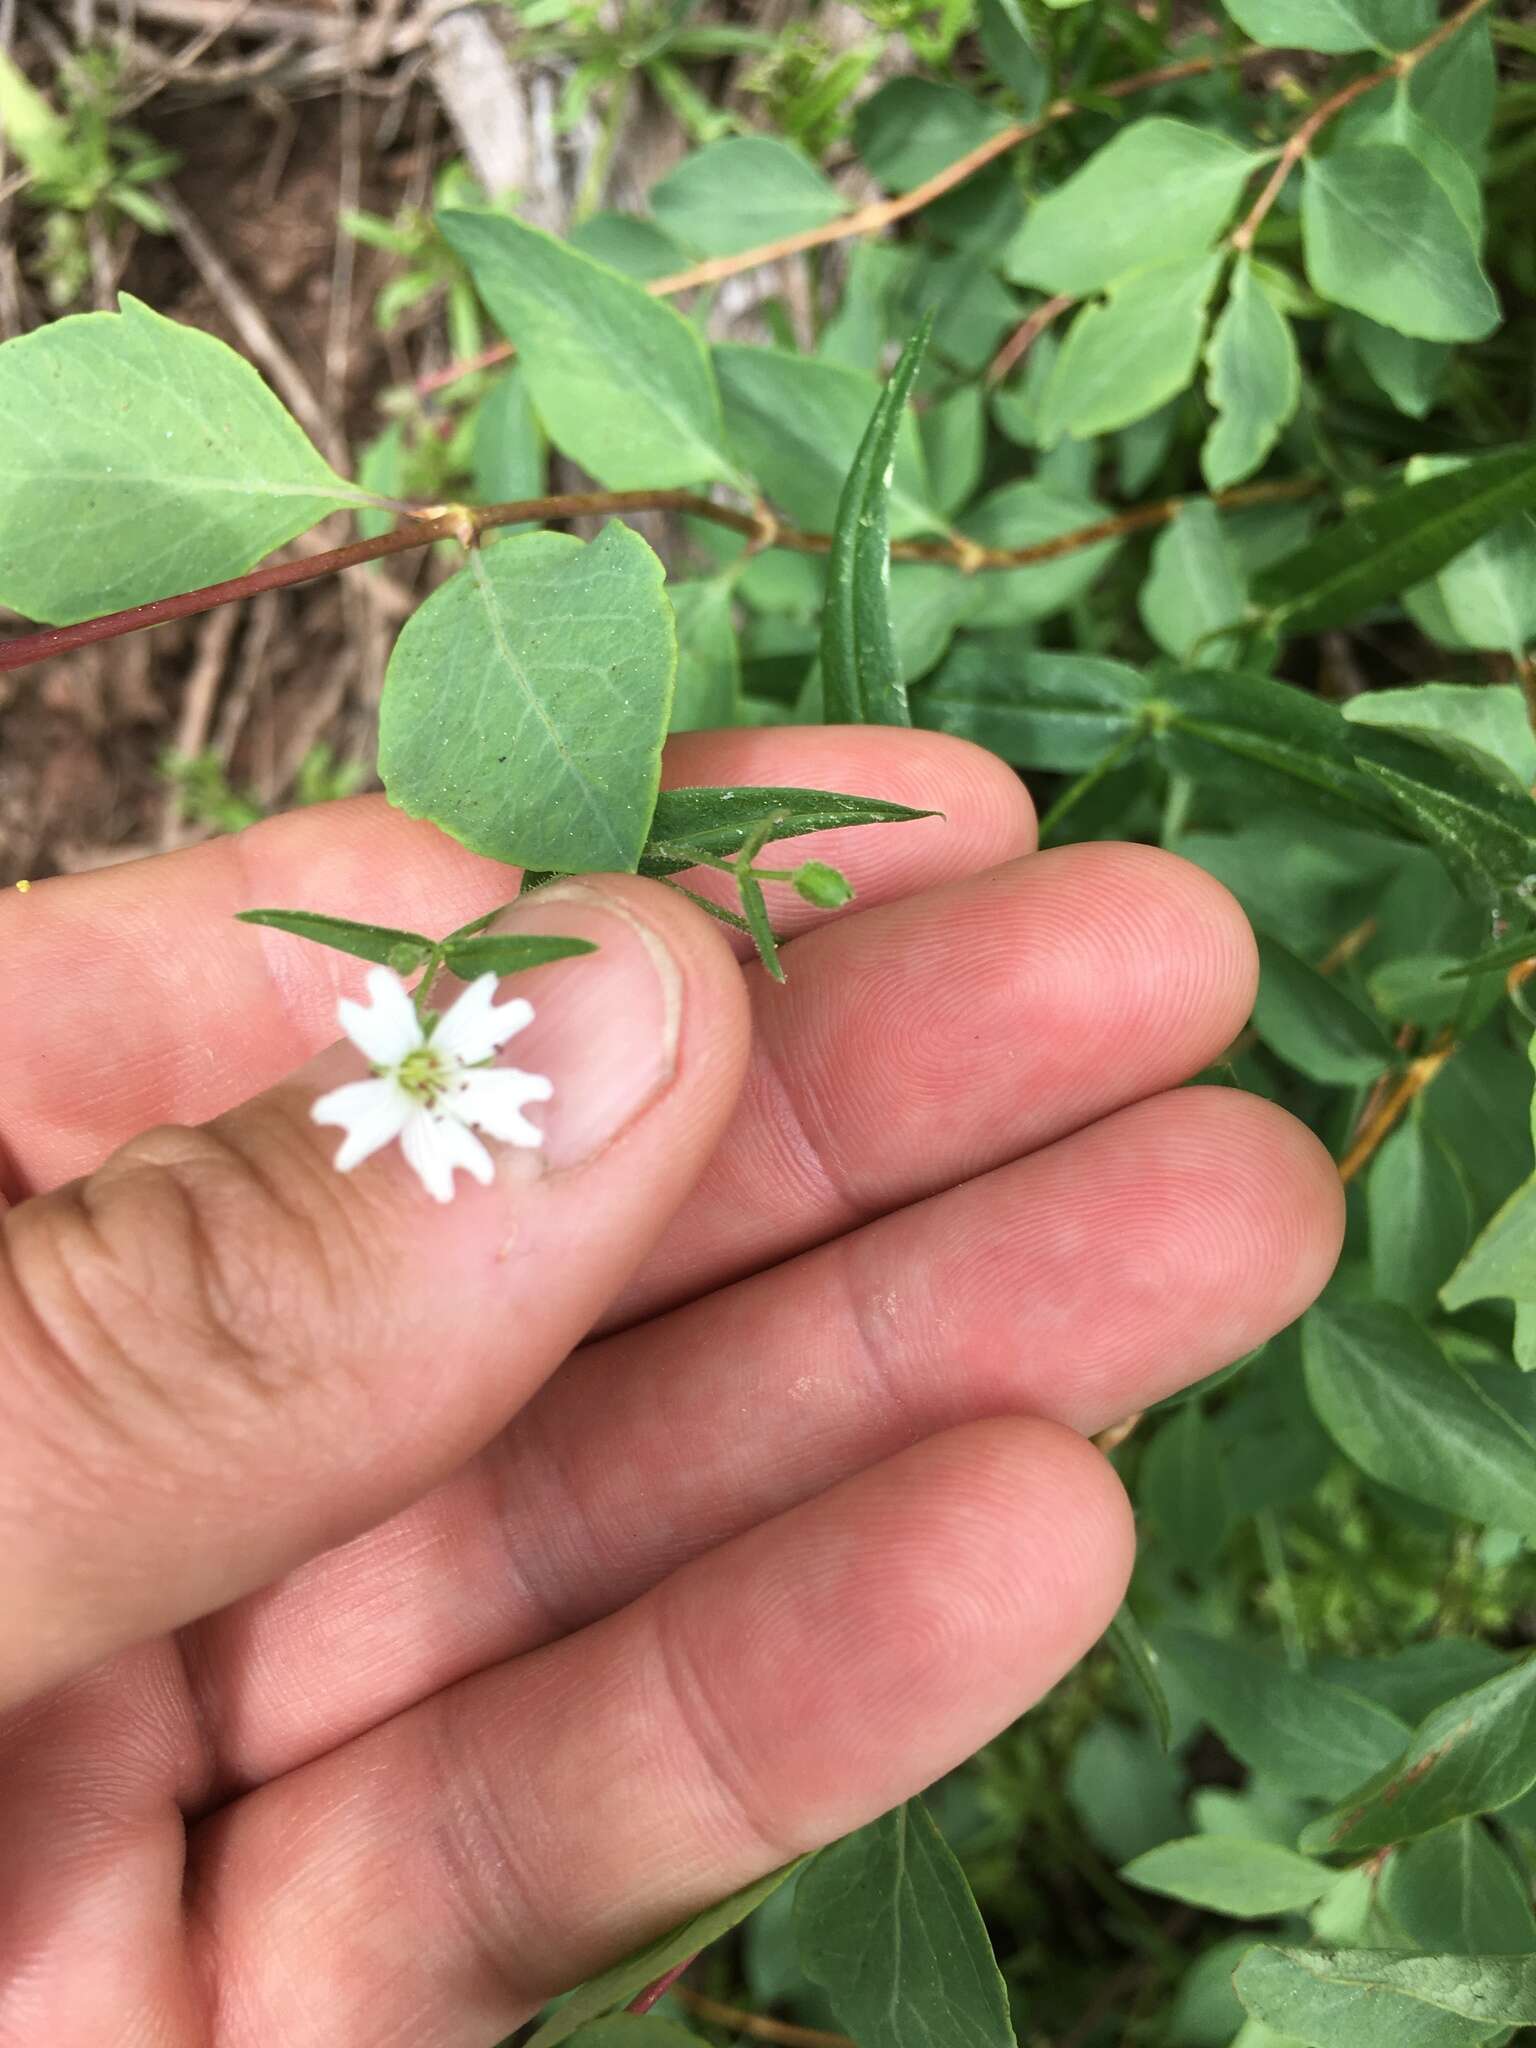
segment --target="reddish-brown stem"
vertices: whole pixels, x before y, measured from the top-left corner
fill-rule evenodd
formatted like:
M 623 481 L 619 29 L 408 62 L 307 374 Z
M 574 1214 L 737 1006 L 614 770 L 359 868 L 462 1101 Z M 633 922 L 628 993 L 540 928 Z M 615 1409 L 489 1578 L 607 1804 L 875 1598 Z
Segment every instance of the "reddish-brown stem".
M 1442 1034 L 1430 1050 L 1411 1064 L 1368 1117 L 1366 1123 L 1340 1163 L 1340 1178 L 1347 1185 L 1354 1181 L 1370 1162 L 1418 1097 L 1438 1076 L 1458 1048 L 1454 1037 L 1448 1032 Z
M 1251 249 L 1260 230 L 1292 174 L 1319 135 L 1347 106 L 1395 78 L 1404 76 L 1490 5 L 1493 0 L 1469 0 L 1416 47 L 1398 56 L 1389 65 L 1358 78 L 1322 102 L 1288 140 L 1264 189 L 1232 237 L 1232 246 L 1241 253 Z
M 676 1984 L 697 1959 L 695 1955 L 684 1959 L 645 1988 L 630 2004 L 626 2009 L 629 2013 L 642 2015 L 650 2011 Z
M 757 267 L 845 239 L 874 234 L 929 205 L 1008 152 L 1083 109 L 1065 97 L 1053 102 L 1036 121 L 1011 124 L 907 193 L 867 205 L 831 221 L 731 255 L 709 259 L 680 272 L 648 282 L 645 289 L 654 296 L 665 297 L 721 281 Z M 1233 53 L 1219 53 L 1179 61 L 1097 87 L 1095 98 L 1121 98 L 1244 61 L 1255 52 L 1246 48 Z M 418 396 L 427 396 L 471 374 L 511 358 L 513 346 L 502 342 L 467 360 L 424 375 L 413 385 Z
M 746 2038 L 776 2044 L 776 2048 L 856 2048 L 849 2036 L 758 2015 L 722 2002 L 690 1989 L 679 1992 L 680 2000 L 700 2020 Z
M 831 549 L 832 536 L 783 528 L 769 516 L 743 512 L 686 490 L 573 493 L 477 508 L 458 506 L 432 512 L 390 533 L 296 561 L 268 565 L 226 581 L 73 624 L 49 628 L 0 640 L 0 672 L 17 670 L 76 649 L 199 614 L 268 591 L 304 584 L 352 567 L 452 538 L 471 546 L 479 534 L 506 525 L 654 509 L 678 510 L 730 529 L 754 541 L 804 554 L 823 554 Z M 986 548 L 960 535 L 946 541 L 896 541 L 890 549 L 895 560 L 938 563 L 966 572 L 1014 569 L 1053 560 L 1095 544 L 1168 524 L 1185 501 L 1172 499 L 1130 510 L 1027 548 Z M 1232 507 L 1297 499 L 1317 493 L 1323 486 L 1314 478 L 1244 487 L 1218 496 L 1215 502 Z
M 1046 301 L 1032 311 L 1003 345 L 987 369 L 985 380 L 988 386 L 996 386 L 1004 382 L 1021 361 L 1027 356 L 1041 336 L 1053 323 L 1077 303 L 1076 296 L 1069 294 L 1061 294 Z

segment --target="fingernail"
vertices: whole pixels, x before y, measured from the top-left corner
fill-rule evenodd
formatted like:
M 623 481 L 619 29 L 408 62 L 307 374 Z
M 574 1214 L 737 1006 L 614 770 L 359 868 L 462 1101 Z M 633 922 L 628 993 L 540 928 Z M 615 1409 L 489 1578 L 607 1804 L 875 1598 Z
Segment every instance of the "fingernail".
M 610 1144 L 664 1092 L 675 1076 L 681 1019 L 682 975 L 660 935 L 625 903 L 589 884 L 567 880 L 540 889 L 500 915 L 492 931 L 562 935 L 591 941 L 599 950 L 510 978 L 501 988 L 499 1000 L 523 994 L 534 1004 L 534 1020 L 505 1048 L 504 1062 L 550 1077 L 553 1098 L 528 1112 L 546 1134 L 540 1156 L 547 1169 L 563 1170 L 586 1162 Z

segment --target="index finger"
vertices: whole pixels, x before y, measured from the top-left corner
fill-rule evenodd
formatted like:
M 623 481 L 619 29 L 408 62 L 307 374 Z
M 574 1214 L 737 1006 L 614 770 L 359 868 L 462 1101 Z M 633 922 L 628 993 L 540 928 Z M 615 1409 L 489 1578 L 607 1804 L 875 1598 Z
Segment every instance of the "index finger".
M 361 987 L 362 963 L 284 935 L 236 925 L 235 912 L 262 905 L 303 908 L 439 934 L 486 912 L 515 893 L 517 871 L 469 853 L 431 825 L 409 820 L 376 796 L 291 814 L 197 848 L 0 897 L 0 954 L 11 966 L 0 982 L 0 1203 L 90 1170 L 116 1145 L 158 1121 L 201 1122 L 278 1080 L 333 1036 L 336 994 Z M 878 903 L 988 867 L 1033 845 L 1033 813 L 1018 777 L 990 754 L 949 736 L 880 728 L 791 728 L 682 735 L 668 744 L 664 778 L 669 786 L 742 784 L 818 787 L 882 797 L 944 814 L 942 818 L 797 842 L 797 857 L 831 857 L 850 874 L 862 903 Z M 790 930 L 818 915 L 797 901 L 782 910 Z

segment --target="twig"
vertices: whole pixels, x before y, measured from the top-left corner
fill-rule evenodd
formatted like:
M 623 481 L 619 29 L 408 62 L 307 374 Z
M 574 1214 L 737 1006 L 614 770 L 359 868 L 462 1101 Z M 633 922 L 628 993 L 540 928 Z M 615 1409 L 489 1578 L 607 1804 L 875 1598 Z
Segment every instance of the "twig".
M 1431 1085 L 1457 1050 L 1457 1041 L 1446 1031 L 1425 1054 L 1413 1062 L 1376 1108 L 1339 1165 L 1340 1178 L 1346 1186 L 1358 1177 L 1419 1096 Z
M 686 490 L 573 493 L 477 508 L 458 506 L 418 518 L 389 533 L 301 559 L 265 565 L 239 577 L 76 623 L 0 640 L 0 672 L 14 671 L 88 645 L 202 613 L 267 591 L 290 587 L 449 538 L 471 545 L 480 534 L 499 526 L 646 510 L 670 510 L 690 514 L 754 539 L 763 533 L 762 514 L 742 512 Z M 1185 500 L 1172 499 L 1136 508 L 1032 546 L 1017 548 L 985 548 L 961 535 L 944 542 L 898 541 L 890 545 L 893 559 L 944 564 L 966 572 L 1018 569 L 1057 559 L 1096 544 L 1165 525 L 1175 517 Z M 1323 486 L 1318 479 L 1246 486 L 1214 497 L 1225 508 L 1314 496 Z M 775 527 L 772 544 L 793 552 L 817 555 L 830 552 L 833 536 Z
M 778 2044 L 778 2048 L 856 2048 L 850 2036 L 807 2027 L 758 2015 L 721 2002 L 688 1987 L 677 1987 L 674 1994 L 693 2014 L 706 2023 L 730 2030 L 750 2039 Z
M 1026 357 L 1042 334 L 1059 318 L 1078 302 L 1072 294 L 1061 294 L 1046 301 L 1032 311 L 999 350 L 986 371 L 985 382 L 990 387 L 1002 384 L 1022 360 Z
M 648 282 L 645 289 L 655 296 L 666 297 L 723 280 L 749 270 L 852 237 L 870 236 L 927 207 L 1000 157 L 1084 109 L 1069 98 L 1054 101 L 1035 122 L 1011 124 L 904 195 L 865 205 L 832 221 L 732 255 L 710 259 L 678 273 Z M 1249 60 L 1256 50 L 1249 48 L 1187 59 L 1111 82 L 1095 90 L 1096 99 L 1121 98 Z M 418 380 L 414 388 L 423 397 L 468 375 L 508 359 L 514 352 L 510 343 L 502 343 L 465 362 L 451 365 Z
M 1395 58 L 1389 65 L 1358 78 L 1322 102 L 1288 140 L 1270 178 L 1246 218 L 1232 235 L 1231 246 L 1240 253 L 1250 250 L 1260 230 L 1292 174 L 1318 136 L 1348 106 L 1390 80 L 1407 76 L 1415 67 L 1491 4 L 1493 0 L 1470 0 L 1418 45 Z

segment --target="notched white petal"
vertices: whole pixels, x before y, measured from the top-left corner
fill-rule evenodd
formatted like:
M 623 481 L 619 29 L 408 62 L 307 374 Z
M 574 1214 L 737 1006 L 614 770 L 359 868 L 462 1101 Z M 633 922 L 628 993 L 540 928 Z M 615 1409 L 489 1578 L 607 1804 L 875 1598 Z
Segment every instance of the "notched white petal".
M 415 1105 L 392 1080 L 386 1077 L 346 1084 L 318 1098 L 311 1107 L 311 1119 L 318 1125 L 339 1127 L 347 1133 L 335 1156 L 334 1163 L 339 1171 L 348 1172 L 401 1135 Z
M 376 1067 L 395 1067 L 424 1042 L 423 1032 L 410 997 L 399 977 L 385 966 L 370 968 L 366 981 L 371 1007 L 343 998 L 338 1004 L 339 1023 L 348 1038 Z
M 550 1100 L 554 1086 L 547 1077 L 512 1068 L 479 1070 L 465 1076 L 446 1105 L 451 1113 L 501 1142 L 525 1148 L 537 1148 L 543 1144 L 543 1132 L 521 1112 L 526 1104 Z
M 494 1179 L 494 1165 L 485 1147 L 466 1126 L 450 1117 L 422 1108 L 415 1109 L 401 1133 L 401 1151 L 431 1197 L 442 1204 L 453 1200 L 455 1167 L 462 1166 L 484 1186 Z
M 496 975 L 488 972 L 470 983 L 433 1029 L 431 1043 L 436 1051 L 473 1066 L 487 1059 L 532 1020 L 533 1007 L 525 998 L 515 998 L 498 1008 L 493 1004 L 498 983 Z

